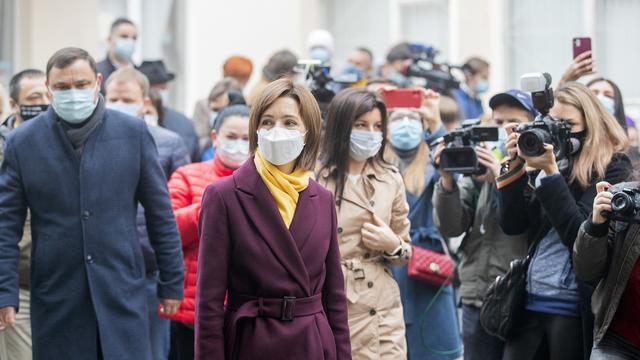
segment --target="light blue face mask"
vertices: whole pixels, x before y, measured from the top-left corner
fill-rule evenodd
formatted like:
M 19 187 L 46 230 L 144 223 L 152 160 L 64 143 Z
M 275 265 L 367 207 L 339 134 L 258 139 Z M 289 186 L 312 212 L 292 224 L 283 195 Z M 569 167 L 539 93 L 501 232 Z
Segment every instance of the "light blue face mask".
M 483 79 L 482 80 L 478 80 L 474 88 L 474 90 L 476 94 L 480 94 L 485 92 L 489 90 L 489 87 L 490 85 L 488 81 Z
M 401 120 L 392 122 L 389 127 L 390 133 L 390 141 L 393 146 L 394 147 L 401 150 L 409 150 L 414 149 L 419 145 L 422 140 L 424 130 L 421 122 L 417 120 L 405 117 Z
M 105 106 L 109 109 L 118 111 L 134 117 L 139 117 L 138 113 L 143 104 L 135 103 L 126 103 L 122 101 L 117 101 L 108 104 Z
M 93 112 L 97 104 L 96 99 L 96 88 L 89 88 L 87 89 L 73 89 L 52 91 L 53 99 L 52 105 L 58 116 L 68 123 L 77 124 L 86 120 Z
M 508 137 L 507 130 L 501 127 L 499 128 L 498 129 L 498 141 L 486 142 L 488 149 L 493 151 L 494 155 L 500 154 L 504 149 L 506 153 L 506 143 L 505 143 Z M 505 155 L 499 156 L 501 157 L 495 156 L 500 159 Z
M 119 59 L 124 60 L 130 60 L 135 50 L 135 40 L 131 38 L 120 38 L 116 40 L 116 44 L 114 50 L 115 54 Z
M 615 112 L 615 104 L 614 100 L 602 94 L 596 96 L 609 113 L 613 115 Z
M 318 60 L 324 65 L 330 63 L 331 58 L 331 54 L 329 50 L 323 47 L 313 47 L 315 48 L 311 49 L 310 54 L 311 59 Z

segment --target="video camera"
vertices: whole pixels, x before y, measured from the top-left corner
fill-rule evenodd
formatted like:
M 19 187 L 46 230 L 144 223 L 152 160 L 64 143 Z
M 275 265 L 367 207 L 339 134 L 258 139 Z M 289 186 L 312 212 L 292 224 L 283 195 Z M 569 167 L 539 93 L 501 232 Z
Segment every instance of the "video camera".
M 450 70 L 457 67 L 449 65 L 445 62 L 439 62 L 435 59 L 440 52 L 433 47 L 420 44 L 408 44 L 412 55 L 413 63 L 406 69 L 406 76 L 420 78 L 425 80 L 424 87 L 438 92 L 442 94 L 447 94 L 453 89 L 459 88 L 460 83 L 452 74 Z
M 323 114 L 326 108 L 336 94 L 336 89 L 340 87 L 347 87 L 359 81 L 358 75 L 353 73 L 347 74 L 342 74 L 340 77 L 334 78 L 330 75 L 331 67 L 318 60 L 310 60 L 300 59 L 296 71 L 299 75 L 301 80 L 307 86 L 318 103 Z
M 604 214 L 608 219 L 629 223 L 640 223 L 640 182 L 629 182 L 619 184 L 607 190 L 613 194 L 611 202 L 612 211 Z
M 578 140 L 571 137 L 571 125 L 563 120 L 556 120 L 548 115 L 549 111 L 554 106 L 554 98 L 553 91 L 551 87 L 552 77 L 547 73 L 529 73 L 521 76 L 521 86 L 523 91 L 531 92 L 534 107 L 540 112 L 540 113 L 532 123 L 522 124 L 514 130 L 520 134 L 518 141 L 518 146 L 520 150 L 524 155 L 534 157 L 543 155 L 545 151 L 544 147 L 544 143 L 553 145 L 556 158 L 559 159 L 565 158 L 579 150 L 580 144 Z
M 482 126 L 476 125 L 452 131 L 443 137 L 445 146 L 440 156 L 440 167 L 443 171 L 451 173 L 459 173 L 465 175 L 481 175 L 485 173 L 487 169 L 483 165 L 479 163 L 475 149 L 478 143 L 483 142 L 498 141 L 499 137 L 498 127 L 492 126 Z

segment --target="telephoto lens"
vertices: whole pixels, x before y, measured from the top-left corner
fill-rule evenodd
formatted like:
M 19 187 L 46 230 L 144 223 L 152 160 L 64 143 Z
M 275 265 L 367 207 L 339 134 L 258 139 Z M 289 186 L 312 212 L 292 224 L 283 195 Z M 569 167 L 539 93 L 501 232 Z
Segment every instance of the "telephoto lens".
M 535 157 L 543 155 L 545 151 L 544 146 L 545 143 L 552 143 L 551 133 L 539 128 L 534 128 L 522 132 L 518 140 L 518 146 L 521 152 L 525 155 L 531 157 Z

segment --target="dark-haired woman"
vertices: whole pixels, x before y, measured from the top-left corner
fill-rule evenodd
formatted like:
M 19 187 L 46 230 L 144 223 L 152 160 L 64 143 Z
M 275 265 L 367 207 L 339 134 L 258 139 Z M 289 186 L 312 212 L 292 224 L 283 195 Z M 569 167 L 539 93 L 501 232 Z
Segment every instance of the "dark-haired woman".
M 406 196 L 410 207 L 409 218 L 411 225 L 411 244 L 444 254 L 446 245 L 434 222 L 432 197 L 434 188 L 440 177 L 431 162 L 428 141 L 437 139 L 445 133 L 440 117 L 438 104 L 441 96 L 437 93 L 427 89 L 424 93 L 423 107 L 419 109 L 393 109 L 389 116 L 389 136 L 390 144 L 384 157 L 398 166 L 403 177 L 407 192 Z M 455 359 L 460 356 L 461 345 L 460 332 L 457 319 L 455 294 L 452 286 L 446 286 L 438 293 L 439 287 L 408 277 L 407 266 L 394 268 L 394 274 L 400 286 L 405 318 L 409 359 L 440 360 Z M 427 142 L 423 137 L 427 133 Z
M 353 359 L 405 359 L 407 355 L 402 304 L 398 286 L 391 273 L 390 266 L 406 264 L 411 254 L 409 231 L 408 208 L 403 180 L 397 169 L 383 160 L 386 135 L 386 108 L 373 94 L 363 89 L 349 89 L 338 94 L 329 105 L 318 177 L 318 182 L 335 194 L 338 217 L 338 233 L 348 304 Z
M 310 178 L 310 171 L 315 165 L 321 133 L 321 120 L 319 106 L 309 91 L 286 78 L 269 83 L 253 104 L 249 125 L 249 152 L 254 155 L 232 175 L 208 187 L 203 196 L 199 227 L 200 243 L 195 321 L 196 341 L 196 360 L 244 359 L 302 359 L 319 360 L 350 359 L 350 348 L 347 310 L 337 237 L 335 204 L 331 194 Z

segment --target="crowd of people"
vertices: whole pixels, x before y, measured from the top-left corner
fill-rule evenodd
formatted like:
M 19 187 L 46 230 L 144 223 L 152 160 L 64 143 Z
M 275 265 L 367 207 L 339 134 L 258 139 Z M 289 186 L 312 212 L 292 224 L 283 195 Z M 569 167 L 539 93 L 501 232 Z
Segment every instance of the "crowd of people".
M 547 109 L 520 89 L 507 89 L 490 97 L 487 114 L 480 97 L 489 90 L 490 63 L 474 56 L 461 67 L 459 86 L 445 89 L 417 86 L 407 70 L 416 62 L 412 47 L 405 42 L 392 47 L 380 68 L 367 48 L 353 49 L 343 74 L 357 74 L 350 86 L 327 84 L 330 100 L 300 79 L 299 58 L 287 49 L 272 54 L 253 89 L 245 88 L 254 68 L 246 56 L 230 56 L 223 64 L 224 77 L 196 104 L 191 119 L 169 106 L 168 90 L 175 77 L 160 59 L 133 64 L 138 28 L 123 17 L 111 24 L 108 54 L 99 63 L 84 49 L 69 47 L 56 51 L 43 68 L 18 71 L 8 84 L 11 115 L 0 125 L 0 359 L 433 359 L 639 359 L 640 353 L 640 191 L 633 181 L 639 156 L 636 123 L 625 114 L 622 92 L 610 78 L 597 77 L 584 84 L 578 81 L 594 69 L 590 50 L 576 57 L 560 78 Z M 513 261 L 526 259 L 521 303 L 515 303 L 513 325 L 506 334 L 498 334 L 486 323 L 488 295 L 501 277 L 512 276 Z M 462 174 L 447 167 L 445 156 L 452 146 L 448 137 L 471 122 L 479 129 L 495 129 L 496 139 L 469 143 L 479 171 Z M 570 129 L 561 143 L 549 136 L 537 155 L 522 149 L 523 129 L 548 118 Z M 309 35 L 308 54 L 320 65 L 333 63 L 333 37 L 323 29 Z M 414 105 L 396 105 L 386 95 L 405 87 L 418 99 Z

